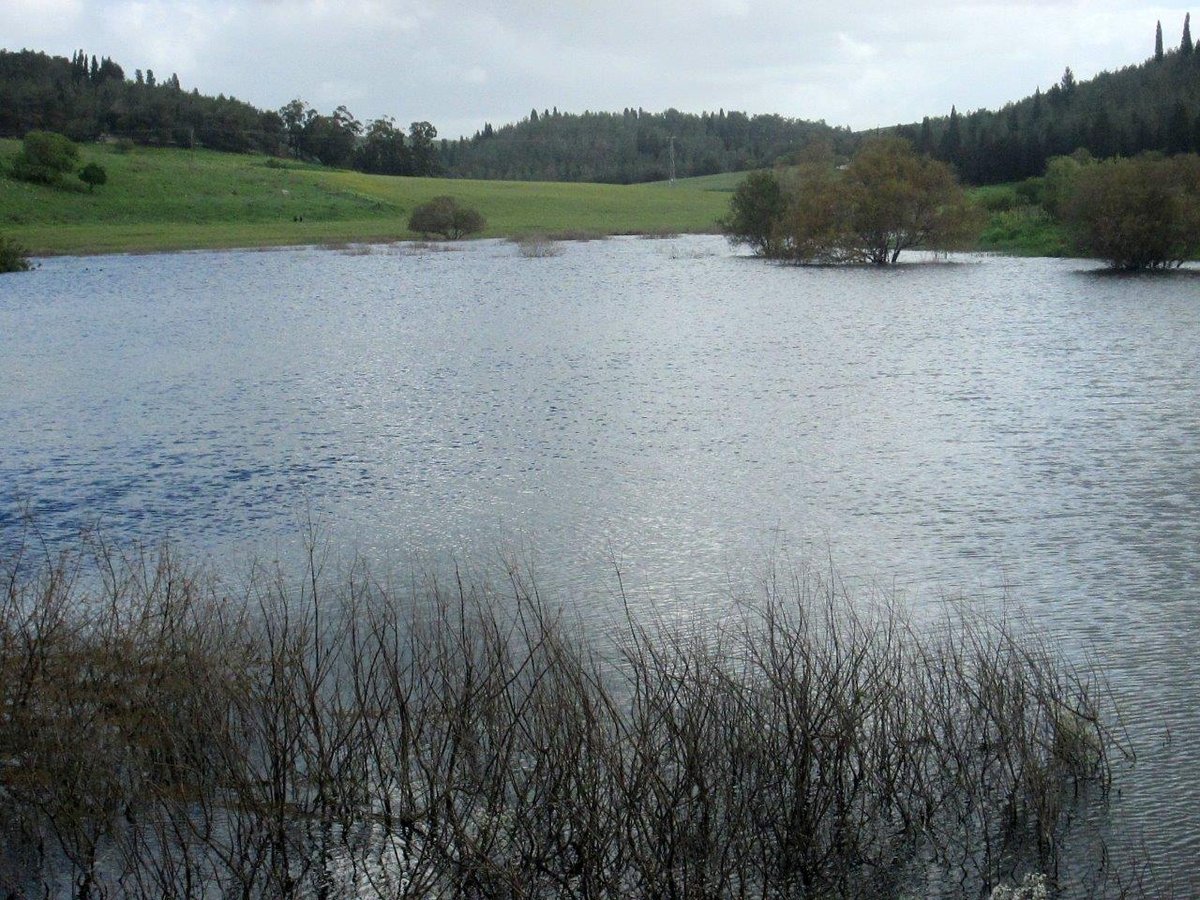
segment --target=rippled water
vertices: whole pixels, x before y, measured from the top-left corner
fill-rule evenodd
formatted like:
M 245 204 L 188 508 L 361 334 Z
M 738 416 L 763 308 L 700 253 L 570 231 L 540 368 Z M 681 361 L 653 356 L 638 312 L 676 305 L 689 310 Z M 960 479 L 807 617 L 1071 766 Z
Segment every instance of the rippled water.
M 316 249 L 48 260 L 36 273 L 0 277 L 0 539 L 15 535 L 27 510 L 52 542 L 97 524 L 109 535 L 154 539 L 168 534 L 197 554 L 290 556 L 309 517 L 333 547 L 405 567 L 459 562 L 486 572 L 513 558 L 534 569 L 542 586 L 603 622 L 613 611 L 617 571 L 635 599 L 660 614 L 723 615 L 733 589 L 761 575 L 773 557 L 829 564 L 850 581 L 894 587 L 919 606 L 958 594 L 1017 606 L 1076 652 L 1093 652 L 1110 670 L 1140 757 L 1113 809 L 1114 825 L 1200 891 L 1183 861 L 1200 857 L 1200 461 L 1200 280 L 1192 270 L 1165 277 L 1112 277 L 1080 262 L 975 258 L 882 271 L 780 268 L 735 255 L 717 238 L 570 244 L 561 257 L 523 259 L 509 243 L 480 242 L 442 253 L 378 247 L 365 256 Z

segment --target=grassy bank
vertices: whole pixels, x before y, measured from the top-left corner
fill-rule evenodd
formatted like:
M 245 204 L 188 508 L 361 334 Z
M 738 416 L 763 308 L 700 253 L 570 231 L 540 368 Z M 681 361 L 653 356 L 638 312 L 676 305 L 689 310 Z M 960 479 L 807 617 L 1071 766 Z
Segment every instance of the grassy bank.
M 1070 242 L 1065 227 L 1051 217 L 1042 207 L 1023 196 L 1017 184 L 1004 184 L 973 188 L 969 192 L 973 201 L 985 210 L 985 225 L 978 241 L 978 250 L 1021 256 L 1063 257 L 1070 254 Z
M 607 234 L 712 231 L 728 204 L 728 195 L 700 186 L 568 184 L 450 180 L 375 176 L 250 156 L 195 150 L 138 148 L 124 153 L 107 146 L 83 145 L 80 165 L 97 161 L 108 171 L 108 183 L 93 192 L 70 178 L 54 188 L 0 178 L 0 233 L 18 240 L 36 254 L 93 253 L 282 245 L 351 241 L 383 241 L 410 238 L 406 224 L 413 207 L 440 194 L 449 194 L 480 210 L 488 221 L 485 237 L 512 236 L 536 232 L 587 232 Z M 20 146 L 16 141 L 0 141 L 0 158 L 5 166 Z

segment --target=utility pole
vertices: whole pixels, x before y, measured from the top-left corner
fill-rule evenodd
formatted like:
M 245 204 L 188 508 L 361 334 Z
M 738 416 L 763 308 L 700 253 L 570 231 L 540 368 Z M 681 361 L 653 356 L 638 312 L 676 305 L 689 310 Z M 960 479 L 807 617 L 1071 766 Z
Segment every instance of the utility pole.
M 674 187 L 676 180 L 675 145 L 675 136 L 671 135 L 669 140 L 670 162 L 670 171 L 669 184 Z

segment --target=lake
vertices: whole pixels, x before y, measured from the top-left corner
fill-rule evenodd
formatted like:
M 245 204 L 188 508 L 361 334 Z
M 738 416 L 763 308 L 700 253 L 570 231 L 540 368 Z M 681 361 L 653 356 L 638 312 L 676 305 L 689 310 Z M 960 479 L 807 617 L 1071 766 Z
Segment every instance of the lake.
M 516 562 L 552 597 L 603 629 L 615 620 L 622 585 L 637 608 L 657 616 L 718 620 L 775 565 L 830 569 L 859 592 L 898 592 L 919 614 L 952 599 L 1026 617 L 1073 655 L 1094 655 L 1109 673 L 1139 758 L 1111 806 L 1116 843 L 1141 846 L 1184 894 L 1200 890 L 1192 863 L 1200 850 L 1200 358 L 1200 272 L 1116 277 L 1084 261 L 971 257 L 911 262 L 889 270 L 780 267 L 736 254 L 716 236 L 565 244 L 561 256 L 526 259 L 508 242 L 484 241 L 432 250 L 406 246 L 46 259 L 35 273 L 0 277 L 0 546 L 13 543 L 28 512 L 45 541 L 68 545 L 87 527 L 119 540 L 172 540 L 191 555 L 234 570 L 253 557 L 295 561 L 309 521 L 335 556 L 363 555 L 380 567 L 435 572 L 455 563 L 488 578 Z

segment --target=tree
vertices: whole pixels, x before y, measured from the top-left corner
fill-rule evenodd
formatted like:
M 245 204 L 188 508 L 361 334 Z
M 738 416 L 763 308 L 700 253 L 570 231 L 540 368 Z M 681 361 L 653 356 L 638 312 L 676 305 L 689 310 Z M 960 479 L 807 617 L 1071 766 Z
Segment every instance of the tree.
M 355 166 L 362 171 L 375 174 L 398 175 L 411 175 L 411 159 L 405 143 L 404 131 L 396 127 L 394 120 L 389 117 L 382 117 L 370 123 L 363 140 L 356 151 Z
M 24 138 L 22 148 L 14 158 L 11 169 L 13 177 L 34 183 L 56 184 L 64 173 L 73 171 L 77 162 L 79 153 L 78 147 L 64 135 L 51 132 L 31 131 Z
M 1156 28 L 1155 46 L 1154 57 L 1155 61 L 1161 62 L 1164 58 L 1164 52 L 1163 37 L 1161 21 L 1158 21 Z
M 1070 99 L 1073 95 L 1077 86 L 1077 82 L 1074 73 L 1068 65 L 1065 69 L 1059 85 L 1065 99 Z
M 970 234 L 975 224 L 969 201 L 947 164 L 918 156 L 906 140 L 895 138 L 880 138 L 866 143 L 847 167 L 844 177 L 851 212 L 848 219 L 851 255 L 878 265 L 896 263 L 902 250 L 919 247 L 948 249 L 960 245 Z
M 837 263 L 858 261 L 850 236 L 853 203 L 844 178 L 831 162 L 812 161 L 801 164 L 790 173 L 787 182 L 787 206 L 776 236 L 785 256 L 798 263 Z
M 953 164 L 957 162 L 961 154 L 962 143 L 960 119 L 955 106 L 952 107 L 946 129 L 942 136 L 939 156 L 943 161 Z
M 806 263 L 833 263 L 866 262 L 878 265 L 896 264 L 902 251 L 918 247 L 948 249 L 964 244 L 976 230 L 977 218 L 949 165 L 917 154 L 908 140 L 888 136 L 867 141 L 844 170 L 835 169 L 832 158 L 810 160 L 792 169 L 781 183 L 773 176 L 763 175 L 752 185 L 748 179 L 735 195 L 726 228 L 732 239 L 752 245 L 760 255 Z M 767 178 L 774 179 L 780 188 L 777 199 Z M 736 231 L 730 225 L 741 222 L 743 227 Z
M 438 196 L 414 209 L 408 223 L 409 230 L 425 235 L 437 234 L 449 239 L 457 239 L 483 230 L 486 224 L 484 217 L 475 209 L 461 206 L 455 198 L 448 196 Z
M 413 175 L 428 177 L 439 175 L 441 171 L 434 142 L 437 136 L 437 130 L 431 123 L 424 121 L 411 123 L 409 134 L 409 149 Z
M 1066 221 L 1078 249 L 1087 255 L 1105 260 L 1114 268 L 1125 270 L 1175 267 L 1200 252 L 1200 157 L 1190 155 L 1167 158 L 1145 155 L 1131 159 L 1115 159 L 1079 168 L 1072 179 L 1069 196 L 1064 206 Z
M 93 192 L 95 187 L 104 185 L 107 181 L 107 173 L 103 166 L 94 162 L 89 162 L 79 173 L 79 179 L 89 186 L 89 192 Z
M 1183 56 L 1190 56 L 1193 51 L 1193 43 L 1190 30 L 1190 13 L 1185 15 L 1185 20 L 1182 37 L 1180 51 Z
M 719 223 L 722 229 L 732 243 L 748 245 L 757 255 L 772 257 L 779 256 L 779 224 L 787 206 L 780 183 L 772 172 L 761 171 L 751 173 L 739 184 L 732 197 L 729 215 Z

